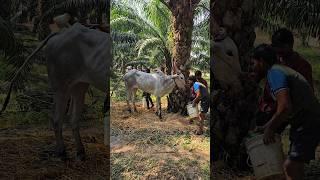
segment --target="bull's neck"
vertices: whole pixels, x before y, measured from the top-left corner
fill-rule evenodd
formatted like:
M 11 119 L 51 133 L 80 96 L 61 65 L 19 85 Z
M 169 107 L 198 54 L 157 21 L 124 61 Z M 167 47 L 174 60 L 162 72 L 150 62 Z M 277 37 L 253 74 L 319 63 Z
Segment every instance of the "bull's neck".
M 164 82 L 163 87 L 166 92 L 167 93 L 171 93 L 171 92 L 174 88 L 176 86 L 176 82 L 175 84 L 174 79 L 170 78 L 166 79 Z

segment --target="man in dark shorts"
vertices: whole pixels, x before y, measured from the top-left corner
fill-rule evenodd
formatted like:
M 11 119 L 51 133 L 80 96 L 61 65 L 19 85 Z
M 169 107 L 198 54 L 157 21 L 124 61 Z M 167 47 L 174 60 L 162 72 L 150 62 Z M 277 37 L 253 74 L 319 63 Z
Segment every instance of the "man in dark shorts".
M 200 108 L 198 129 L 195 132 L 195 134 L 199 135 L 203 134 L 203 130 L 205 115 L 208 111 L 209 107 L 209 95 L 206 86 L 199 82 L 197 82 L 197 80 L 195 76 L 190 76 L 189 79 L 189 84 L 191 88 L 192 86 L 196 94 L 196 96 L 193 101 L 193 106 L 195 107 L 200 101 Z
M 312 67 L 306 60 L 293 50 L 294 41 L 294 37 L 291 31 L 285 28 L 281 28 L 274 32 L 272 36 L 272 48 L 276 51 L 278 59 L 277 63 L 285 65 L 300 73 L 309 83 L 313 89 Z M 276 104 L 270 94 L 270 88 L 267 83 L 265 83 L 264 92 L 262 96 L 259 101 L 259 110 L 256 117 L 256 124 L 260 126 L 264 125 L 272 116 L 276 110 Z M 281 133 L 288 124 L 283 124 L 276 132 Z
M 253 65 L 253 69 L 259 80 L 266 78 L 272 97 L 277 102 L 276 110 L 268 122 L 263 126 L 264 134 L 264 144 L 274 143 L 274 134 L 280 126 L 287 122 L 291 126 L 290 133 L 290 149 L 288 153 L 288 157 L 284 163 L 284 171 L 287 179 L 303 179 L 304 164 L 315 158 L 315 151 L 320 141 L 320 105 L 314 94 L 311 86 L 307 80 L 299 73 L 288 66 L 277 64 L 277 56 L 273 47 L 263 44 L 254 49 L 252 59 Z
M 142 96 L 145 97 L 147 105 L 147 109 L 149 109 L 153 107 L 154 107 L 154 105 L 152 101 L 150 93 L 144 92 L 143 92 Z M 150 69 L 148 68 L 146 68 L 145 72 L 148 73 L 150 73 Z M 149 106 L 151 103 L 151 107 Z

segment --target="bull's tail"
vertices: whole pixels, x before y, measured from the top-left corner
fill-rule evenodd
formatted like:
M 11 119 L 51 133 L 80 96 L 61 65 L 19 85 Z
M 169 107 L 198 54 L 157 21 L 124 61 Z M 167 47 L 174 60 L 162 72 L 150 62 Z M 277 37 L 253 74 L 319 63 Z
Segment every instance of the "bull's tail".
M 56 32 L 55 33 L 51 33 L 47 38 L 43 40 L 40 44 L 27 58 L 22 65 L 15 73 L 15 74 L 11 80 L 10 85 L 10 87 L 8 93 L 6 97 L 3 105 L 0 111 L 0 115 L 4 112 L 9 102 L 11 94 L 13 87 L 14 84 L 16 79 L 20 73 L 27 64 L 32 57 L 44 47 L 49 40 L 50 39 L 54 36 L 60 33 Z

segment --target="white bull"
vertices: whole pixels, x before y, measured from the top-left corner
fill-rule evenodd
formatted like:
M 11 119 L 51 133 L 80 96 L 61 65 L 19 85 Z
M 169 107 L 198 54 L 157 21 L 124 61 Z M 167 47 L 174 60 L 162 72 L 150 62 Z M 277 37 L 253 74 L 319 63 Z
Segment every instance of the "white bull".
M 131 113 L 131 107 L 129 101 L 132 101 L 134 111 L 138 111 L 136 109 L 135 103 L 136 91 L 139 89 L 145 92 L 155 95 L 157 99 L 156 105 L 157 109 L 156 115 L 157 114 L 161 120 L 162 117 L 161 112 L 161 97 L 167 94 L 171 93 L 175 86 L 181 89 L 185 90 L 185 81 L 184 74 L 180 73 L 173 75 L 166 75 L 159 70 L 155 73 L 147 73 L 133 69 L 127 72 L 123 77 L 125 84 L 127 92 L 127 101 L 128 109 Z
M 219 39 L 212 41 L 213 53 L 213 58 L 211 58 L 213 67 L 210 69 L 213 71 L 215 79 L 219 81 L 219 83 L 224 89 L 228 89 L 231 88 L 232 92 L 236 94 L 237 93 L 241 91 L 241 85 L 240 81 L 239 76 L 241 73 L 241 69 L 239 59 L 239 55 L 237 46 L 231 38 L 227 36 L 225 31 L 222 27 L 219 35 L 220 35 Z
M 109 68 L 112 62 L 111 47 L 112 43 L 110 34 L 87 28 L 79 23 L 76 23 L 70 27 L 67 23 L 69 16 L 66 14 L 54 19 L 59 20 L 58 27 L 55 32 L 48 36 L 45 40 L 41 42 L 37 49 L 27 58 L 23 64 L 17 71 L 11 82 L 9 91 L 3 106 L 0 112 L 0 114 L 4 111 L 9 101 L 12 88 L 18 76 L 31 58 L 46 45 L 45 54 L 47 61 L 47 65 L 49 82 L 54 92 L 54 98 L 55 108 L 53 120 L 54 130 L 57 144 L 56 149 L 57 155 L 64 158 L 66 154 L 65 148 L 62 135 L 62 128 L 63 120 L 66 114 L 67 102 L 71 97 L 71 108 L 72 114 L 71 118 L 73 134 L 74 135 L 77 152 L 77 159 L 84 160 L 85 156 L 85 151 L 79 133 L 79 120 L 82 110 L 86 93 L 90 84 L 104 92 L 108 92 L 108 81 L 110 76 L 110 72 Z
M 71 27 L 52 37 L 48 42 L 45 51 L 45 55 L 47 59 L 47 65 L 49 81 L 52 88 L 55 93 L 54 97 L 55 107 L 55 111 L 53 121 L 54 128 L 57 144 L 57 152 L 61 157 L 66 155 L 62 134 L 62 126 L 68 100 L 71 96 L 72 117 L 71 118 L 73 134 L 77 150 L 77 158 L 81 160 L 85 159 L 85 153 L 83 144 L 82 144 L 79 132 L 79 120 L 83 107 L 85 96 L 86 93 L 90 84 L 102 91 L 106 93 L 109 74 L 109 68 L 112 60 L 111 49 L 111 38 L 109 34 L 87 28 L 77 22 Z

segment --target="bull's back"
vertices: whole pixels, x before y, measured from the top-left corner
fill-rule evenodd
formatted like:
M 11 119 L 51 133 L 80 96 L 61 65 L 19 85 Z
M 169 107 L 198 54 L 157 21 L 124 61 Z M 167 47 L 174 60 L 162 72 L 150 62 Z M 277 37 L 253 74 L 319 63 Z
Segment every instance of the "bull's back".
M 108 67 L 110 67 L 111 59 L 111 40 L 108 34 L 88 29 L 76 23 L 74 26 L 49 40 L 46 50 L 46 54 L 48 65 L 48 71 L 49 77 L 53 86 L 59 86 L 59 84 L 69 84 L 76 81 L 89 83 L 99 87 L 99 89 L 105 89 L 107 84 Z
M 155 93 L 156 83 L 157 85 L 158 80 L 157 78 L 153 76 L 153 74 L 146 73 L 136 70 L 130 70 L 130 71 L 126 73 L 123 77 L 124 81 L 125 81 L 126 85 L 129 89 L 139 89 L 145 92 L 147 92 L 153 94 Z

